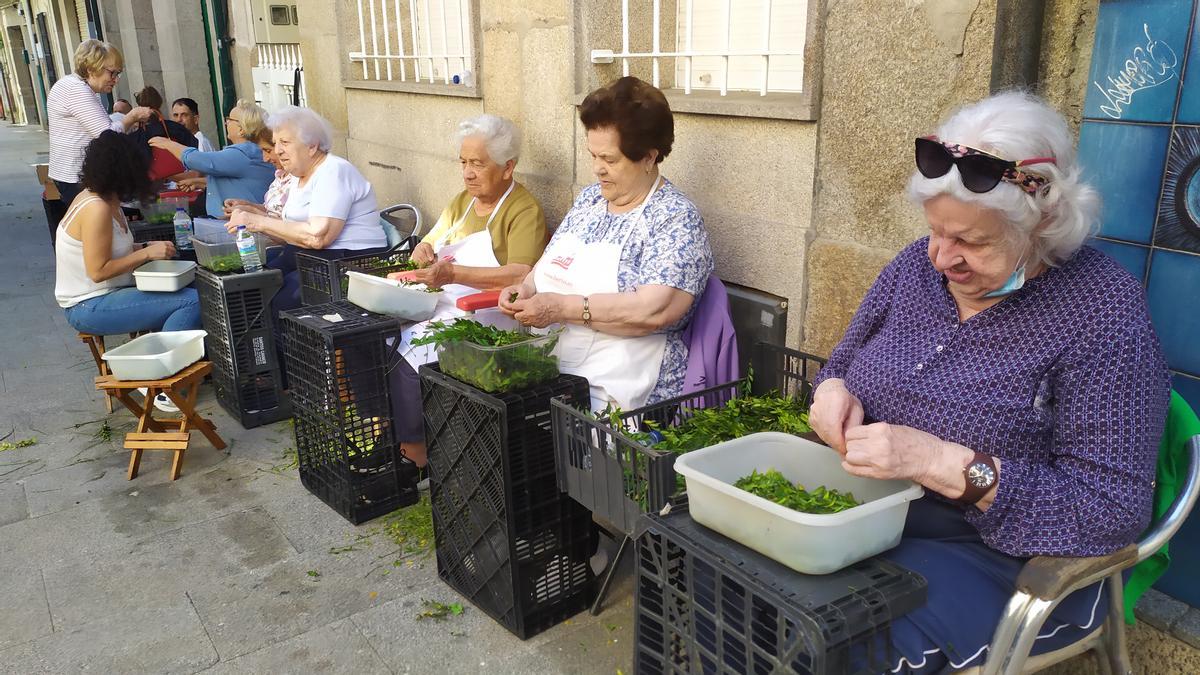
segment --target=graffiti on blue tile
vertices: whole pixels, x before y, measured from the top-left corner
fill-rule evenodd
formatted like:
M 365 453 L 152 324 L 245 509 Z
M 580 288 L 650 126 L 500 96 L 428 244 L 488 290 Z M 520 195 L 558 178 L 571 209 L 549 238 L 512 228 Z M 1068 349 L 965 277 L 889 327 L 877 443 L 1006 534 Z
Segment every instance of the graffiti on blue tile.
M 1192 0 L 1113 0 L 1103 3 L 1097 22 L 1096 39 L 1089 76 L 1089 87 L 1085 103 L 1085 115 L 1090 118 L 1147 122 L 1170 122 L 1174 113 L 1187 44 Z

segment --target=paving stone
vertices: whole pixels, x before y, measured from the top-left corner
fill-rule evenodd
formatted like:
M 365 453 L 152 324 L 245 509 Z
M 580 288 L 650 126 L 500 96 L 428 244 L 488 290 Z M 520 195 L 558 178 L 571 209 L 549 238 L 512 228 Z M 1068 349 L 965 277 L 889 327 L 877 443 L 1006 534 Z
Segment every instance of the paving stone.
M 133 482 L 126 478 L 130 452 L 122 448 L 104 453 L 93 461 L 77 463 L 58 469 L 44 471 L 25 479 L 24 484 L 28 497 L 30 514 L 35 517 L 72 507 L 90 500 L 127 493 L 134 484 L 143 486 L 170 482 L 170 469 L 173 453 L 148 451 L 143 454 L 138 476 Z M 212 467 L 230 458 L 223 450 L 217 450 L 198 432 L 194 432 L 188 449 L 184 455 L 182 477 Z M 123 434 L 117 432 L 113 441 L 119 442 Z
M 1185 615 L 1190 608 L 1187 604 L 1151 588 L 1140 598 L 1135 608 L 1135 613 L 1137 618 L 1162 631 L 1169 632 L 1173 624 Z
M 222 659 L 232 659 L 398 598 L 420 591 L 438 582 L 431 560 L 395 567 L 392 557 L 381 557 L 376 551 L 360 549 L 338 555 L 322 552 L 302 554 L 264 570 L 240 575 L 191 593 L 191 598 Z
M 210 520 L 226 513 L 248 509 L 295 489 L 256 481 L 257 466 L 230 459 L 209 472 L 186 474 L 175 482 L 145 485 L 132 481 L 127 492 L 99 499 L 43 516 L 24 520 L 0 528 L 0 540 L 7 544 L 0 549 L 0 566 L 28 564 L 51 565 L 88 557 L 189 524 Z
M 163 610 L 137 610 L 114 612 L 105 618 L 73 630 L 55 633 L 31 642 L 32 649 L 15 652 L 22 670 L 13 669 L 8 672 L 95 673 L 134 673 L 191 674 L 207 668 L 217 661 L 217 656 L 194 610 L 190 606 Z M 7 654 L 0 651 L 0 659 Z
M 3 581 L 0 585 L 0 617 L 0 649 L 27 642 L 44 635 L 50 634 L 53 630 L 50 613 L 48 609 L 42 572 L 35 568 L 10 568 L 4 570 Z M 5 661 L 0 657 L 0 665 Z
M 23 485 L 19 484 L 2 484 L 0 488 L 0 527 L 29 518 L 29 513 Z
M 1195 649 L 1200 649 L 1200 609 L 1194 608 L 1190 608 L 1184 615 L 1173 624 L 1170 631 L 1171 635 L 1186 643 Z
M 633 617 L 632 608 L 622 607 L 605 611 L 597 621 L 590 621 L 575 631 L 569 631 L 534 649 L 538 660 L 546 672 L 563 673 L 633 673 L 632 660 L 634 644 Z
M 205 675 L 257 675 L 261 673 L 354 673 L 358 675 L 387 674 L 392 673 L 351 621 L 341 620 L 234 659 L 220 662 L 211 669 L 204 671 Z
M 227 577 L 265 568 L 285 560 L 295 552 L 265 513 L 258 509 L 231 514 L 164 533 L 91 557 L 45 568 L 47 578 L 55 580 L 48 590 L 48 599 L 56 628 L 70 628 L 101 619 L 113 611 L 148 609 L 171 609 L 189 606 L 187 591 L 205 588 Z

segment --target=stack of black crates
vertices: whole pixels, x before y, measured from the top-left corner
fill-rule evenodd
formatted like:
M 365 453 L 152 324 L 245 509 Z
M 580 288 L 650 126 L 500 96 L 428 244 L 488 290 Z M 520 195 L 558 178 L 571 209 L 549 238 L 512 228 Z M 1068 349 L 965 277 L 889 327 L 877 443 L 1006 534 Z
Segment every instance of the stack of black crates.
M 348 280 L 345 273 L 348 269 L 379 276 L 385 276 L 389 273 L 404 270 L 416 241 L 411 238 L 385 252 L 345 257 L 340 259 L 326 259 L 320 251 L 297 252 L 296 257 L 297 270 L 300 283 L 301 299 L 303 305 L 321 304 L 343 300 L 347 297 Z
M 246 428 L 252 428 L 291 417 L 291 407 L 283 390 L 279 356 L 276 349 L 270 301 L 282 286 L 282 274 L 277 270 L 220 275 L 202 268 L 197 270 L 195 280 L 201 306 L 202 322 L 207 334 L 205 341 L 207 357 L 213 364 L 213 380 L 218 401 L 225 410 Z
M 431 481 L 431 498 L 439 577 L 519 638 L 526 639 L 586 609 L 595 591 L 595 579 L 588 562 L 598 540 L 589 511 L 558 490 L 549 414 L 551 398 L 562 397 L 584 406 L 589 400 L 588 382 L 583 378 L 566 374 L 546 383 L 511 392 L 489 394 L 443 374 L 435 364 L 420 368 Z
M 641 518 L 637 540 L 634 671 L 643 675 L 691 673 L 793 673 L 805 675 L 827 673 L 876 673 L 890 671 L 894 664 L 887 635 L 891 620 L 925 604 L 926 584 L 924 578 L 876 556 L 829 575 L 805 576 L 697 524 L 682 507 L 665 516 L 650 514 Z
M 402 458 L 396 440 L 387 372 L 398 365 L 399 356 L 392 343 L 400 336 L 400 320 L 369 312 L 347 302 L 334 302 L 280 313 L 294 417 L 300 479 L 307 489 L 355 525 L 418 502 L 416 466 Z

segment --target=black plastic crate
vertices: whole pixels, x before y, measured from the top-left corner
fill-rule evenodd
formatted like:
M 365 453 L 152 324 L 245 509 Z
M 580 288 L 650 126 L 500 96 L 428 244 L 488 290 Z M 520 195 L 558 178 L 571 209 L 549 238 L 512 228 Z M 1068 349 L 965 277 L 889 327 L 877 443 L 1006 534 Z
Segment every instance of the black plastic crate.
M 519 638 L 526 639 L 584 610 L 594 594 L 596 581 L 588 563 L 599 537 L 588 511 L 557 488 L 549 411 L 551 398 L 561 395 L 583 403 L 589 399 L 587 380 L 564 374 L 550 382 L 514 392 L 488 394 L 445 375 L 433 364 L 420 369 L 431 482 L 431 498 L 439 577 Z
M 640 514 L 649 511 L 657 511 L 671 499 L 676 490 L 675 453 L 658 451 L 630 438 L 624 431 L 649 429 L 643 424 L 649 421 L 660 427 L 677 426 L 698 409 L 722 405 L 747 391 L 747 380 L 738 380 L 620 414 L 618 429 L 607 419 L 601 420 L 567 402 L 554 400 L 552 410 L 559 488 L 627 535 L 633 534 Z M 811 396 L 812 380 L 826 360 L 802 352 L 766 343 L 758 343 L 753 354 L 754 369 L 749 386 L 750 393 L 761 395 L 772 391 L 806 400 Z
M 207 334 L 205 341 L 207 357 L 213 364 L 213 379 L 217 400 L 226 411 L 248 429 L 291 417 L 291 405 L 282 389 L 280 359 L 276 351 L 270 301 L 282 285 L 282 273 L 277 270 L 221 275 L 205 269 L 197 269 L 195 279 L 201 307 L 202 322 Z
M 308 490 L 356 525 L 418 501 L 416 467 L 402 461 L 394 431 L 388 373 L 400 359 L 388 342 L 398 339 L 402 323 L 397 319 L 368 312 L 347 302 L 335 302 L 280 313 L 295 424 L 295 436 L 301 480 Z M 322 317 L 337 314 L 342 320 L 333 322 Z
M 174 223 L 158 224 L 151 224 L 144 221 L 137 221 L 130 223 L 130 229 L 135 243 L 143 243 L 153 241 L 166 241 L 175 242 Z
M 411 238 L 384 252 L 347 257 L 335 260 L 326 259 L 318 252 L 296 252 L 296 262 L 301 288 L 301 300 L 303 305 L 322 304 L 346 299 L 348 281 L 345 272 L 352 269 L 360 272 L 382 276 L 402 269 L 408 261 L 416 240 Z
M 803 575 L 694 522 L 685 509 L 674 509 L 667 517 L 649 513 L 640 520 L 637 539 L 635 605 L 635 671 L 642 675 L 689 673 L 879 673 L 892 668 L 889 631 L 892 620 L 925 604 L 927 582 L 919 575 L 876 556 L 829 575 Z

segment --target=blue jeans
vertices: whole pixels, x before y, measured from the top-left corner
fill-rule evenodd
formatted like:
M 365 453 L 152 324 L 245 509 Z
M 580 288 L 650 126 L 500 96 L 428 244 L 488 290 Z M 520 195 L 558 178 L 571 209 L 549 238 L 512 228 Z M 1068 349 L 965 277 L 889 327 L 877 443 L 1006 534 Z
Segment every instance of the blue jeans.
M 173 331 L 199 329 L 201 325 L 200 308 L 197 291 L 190 287 L 169 293 L 141 291 L 134 287 L 126 287 L 101 296 L 85 300 L 65 310 L 68 322 L 79 331 L 99 335 L 115 335 L 139 331 Z

